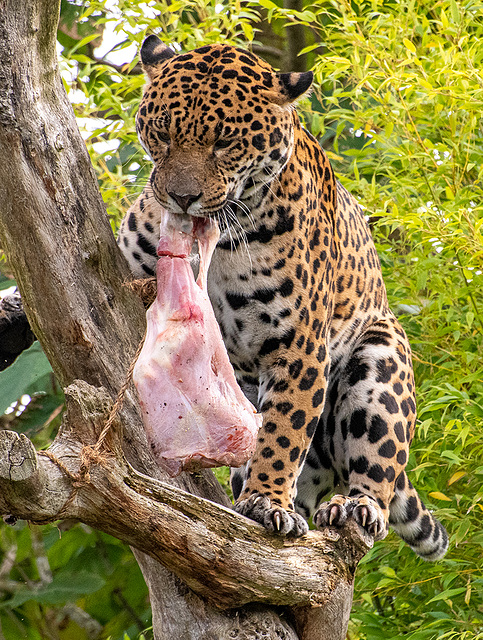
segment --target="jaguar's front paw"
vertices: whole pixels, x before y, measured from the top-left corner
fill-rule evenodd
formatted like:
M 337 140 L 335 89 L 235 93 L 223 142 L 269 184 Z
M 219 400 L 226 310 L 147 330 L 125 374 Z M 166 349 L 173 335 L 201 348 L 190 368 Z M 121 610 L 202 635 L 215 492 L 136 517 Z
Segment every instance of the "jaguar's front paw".
M 319 529 L 329 526 L 342 527 L 349 518 L 353 518 L 360 526 L 376 540 L 385 538 L 388 532 L 386 520 L 383 512 L 375 500 L 367 496 L 362 496 L 351 497 L 340 495 L 336 495 L 328 502 L 322 503 L 313 518 L 314 523 Z
M 235 510 L 239 513 L 261 524 L 269 531 L 285 536 L 300 537 L 308 532 L 308 526 L 306 521 L 299 514 L 290 511 L 278 506 L 273 506 L 269 498 L 261 493 L 254 493 L 247 499 L 239 501 L 235 504 Z

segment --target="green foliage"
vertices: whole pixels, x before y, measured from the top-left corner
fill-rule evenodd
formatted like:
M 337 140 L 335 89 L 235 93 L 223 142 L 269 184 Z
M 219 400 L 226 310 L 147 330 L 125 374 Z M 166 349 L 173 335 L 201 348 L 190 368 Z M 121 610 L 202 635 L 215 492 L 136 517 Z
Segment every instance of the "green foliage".
M 451 532 L 451 545 L 447 558 L 435 564 L 422 562 L 392 533 L 372 550 L 359 565 L 349 635 L 351 640 L 466 640 L 483 639 L 482 533 L 483 481 L 483 308 L 482 123 L 483 91 L 482 4 L 476 1 L 434 0 L 353 0 L 305 2 L 302 11 L 288 11 L 282 2 L 191 0 L 162 1 L 122 0 L 116 2 L 63 0 L 59 38 L 64 81 L 86 139 L 114 229 L 147 179 L 151 166 L 135 136 L 134 117 L 144 81 L 134 52 L 147 33 L 155 32 L 168 44 L 178 43 L 184 50 L 220 40 L 264 52 L 273 64 L 273 43 L 283 48 L 286 26 L 306 24 L 308 60 L 317 73 L 314 93 L 301 104 L 305 121 L 327 151 L 342 183 L 366 206 L 377 244 L 391 305 L 399 315 L 412 344 L 418 395 L 419 417 L 409 463 L 411 478 L 423 497 Z M 67 601 L 81 607 L 102 630 L 102 636 L 118 640 L 151 637 L 146 588 L 132 554 L 116 540 L 77 524 L 61 534 L 51 525 L 39 531 L 19 524 L 14 528 L 0 527 L 0 621 L 5 637 L 87 639 L 87 632 L 66 609 Z M 26 431 L 38 446 L 45 446 L 57 428 L 63 400 L 60 391 L 47 370 L 34 381 L 26 359 L 0 376 L 0 401 L 11 403 L 28 393 L 34 399 L 25 407 L 20 403 L 2 419 L 2 426 Z M 114 49 L 125 52 L 126 64 L 116 64 L 96 51 L 106 33 L 120 40 Z M 51 577 L 39 568 L 46 557 Z M 221 482 L 227 483 L 228 471 L 217 471 Z
M 52 370 L 48 361 L 38 343 L 34 343 L 28 350 L 24 351 L 9 369 L 0 372 L 0 414 L 3 414 L 7 408 L 24 394 L 31 394 L 38 390 L 44 390 L 45 384 L 50 382 Z M 44 378 L 48 377 L 48 381 Z
M 0 549 L 3 555 L 0 572 L 1 581 L 0 616 L 1 628 L 6 639 L 14 638 L 70 640 L 88 640 L 99 637 L 122 640 L 126 631 L 134 640 L 141 631 L 149 629 L 150 613 L 147 592 L 141 572 L 129 549 L 114 538 L 93 530 L 86 526 L 63 523 L 58 530 L 55 526 L 31 527 L 19 522 L 14 528 L 4 526 L 0 531 Z M 153 637 L 149 631 L 145 631 L 147 640 Z M 5 569 L 9 579 L 5 580 Z
M 315 64 L 319 84 L 305 116 L 328 149 L 341 180 L 369 211 L 392 308 L 398 312 L 412 344 L 418 393 L 419 419 L 410 459 L 411 479 L 453 535 L 447 558 L 431 566 L 416 558 L 393 534 L 366 557 L 359 568 L 351 638 L 458 638 L 483 637 L 483 593 L 481 577 L 483 537 L 481 533 L 483 385 L 481 358 L 483 350 L 483 300 L 482 169 L 483 163 L 481 111 L 483 103 L 482 50 L 480 44 L 483 27 L 480 3 L 447 1 L 393 2 L 317 2 L 312 5 L 324 51 Z

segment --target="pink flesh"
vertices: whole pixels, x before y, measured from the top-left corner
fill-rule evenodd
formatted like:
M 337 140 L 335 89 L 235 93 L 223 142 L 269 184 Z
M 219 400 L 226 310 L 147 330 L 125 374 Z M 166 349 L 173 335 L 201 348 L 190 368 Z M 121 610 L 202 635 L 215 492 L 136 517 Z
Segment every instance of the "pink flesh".
M 166 212 L 161 221 L 161 237 L 158 247 L 157 279 L 158 291 L 156 300 L 147 312 L 147 333 L 144 345 L 134 370 L 133 380 L 137 389 L 148 439 L 159 463 L 173 477 L 184 470 L 223 465 L 239 466 L 248 460 L 253 453 L 262 419 L 238 386 L 206 290 L 206 281 L 209 264 L 219 236 L 218 228 L 212 220 L 173 215 Z M 199 275 L 196 283 L 188 257 L 195 239 L 198 240 L 200 259 Z

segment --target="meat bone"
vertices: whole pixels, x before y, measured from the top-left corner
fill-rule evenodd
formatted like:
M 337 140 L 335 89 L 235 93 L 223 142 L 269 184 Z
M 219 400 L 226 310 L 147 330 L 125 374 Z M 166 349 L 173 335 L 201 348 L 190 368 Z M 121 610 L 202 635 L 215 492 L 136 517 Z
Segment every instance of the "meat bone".
M 184 470 L 193 471 L 200 468 L 224 465 L 236 467 L 246 462 L 253 453 L 262 418 L 244 395 L 236 381 L 207 292 L 207 277 L 210 262 L 220 234 L 216 222 L 212 219 L 173 214 L 163 210 L 161 220 L 161 233 L 157 251 L 159 258 L 157 264 L 157 297 L 147 312 L 147 332 L 144 345 L 134 370 L 133 378 L 138 394 L 148 441 L 161 467 L 173 477 Z M 200 257 L 199 275 L 195 280 L 189 257 L 196 239 Z

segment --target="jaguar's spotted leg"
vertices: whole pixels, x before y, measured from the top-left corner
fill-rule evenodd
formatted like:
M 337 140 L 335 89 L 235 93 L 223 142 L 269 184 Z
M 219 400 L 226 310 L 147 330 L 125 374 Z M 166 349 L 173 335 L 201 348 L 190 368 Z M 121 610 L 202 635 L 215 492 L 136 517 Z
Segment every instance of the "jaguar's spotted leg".
M 388 529 L 390 504 L 394 494 L 395 479 L 404 471 L 407 460 L 409 444 L 414 430 L 415 414 L 414 386 L 409 349 L 405 336 L 393 316 L 371 324 L 355 341 L 350 358 L 346 359 L 334 388 L 331 411 L 325 422 L 335 430 L 334 437 L 327 441 L 327 455 L 332 459 L 345 494 L 336 496 L 321 505 L 314 517 L 317 526 L 342 526 L 348 518 L 352 518 L 377 540 L 386 537 Z
M 157 254 L 156 249 L 159 238 L 159 227 L 162 209 L 154 196 L 151 186 L 148 184 L 142 193 L 131 207 L 121 224 L 117 241 L 120 248 L 129 265 L 132 275 L 136 278 L 154 277 L 156 272 Z
M 309 357 L 304 363 L 296 352 L 292 358 L 290 353 L 284 355 L 285 368 L 279 366 L 276 378 L 272 374 L 260 384 L 263 390 L 260 410 L 264 416 L 263 425 L 260 432 L 256 451 L 249 465 L 241 492 L 235 506 L 236 510 L 262 524 L 269 530 L 282 535 L 301 536 L 309 530 L 305 519 L 294 510 L 297 480 L 316 428 L 325 396 L 326 380 L 318 371 L 324 371 L 324 363 L 320 364 L 315 368 Z M 317 353 L 326 355 L 327 351 L 323 349 Z

